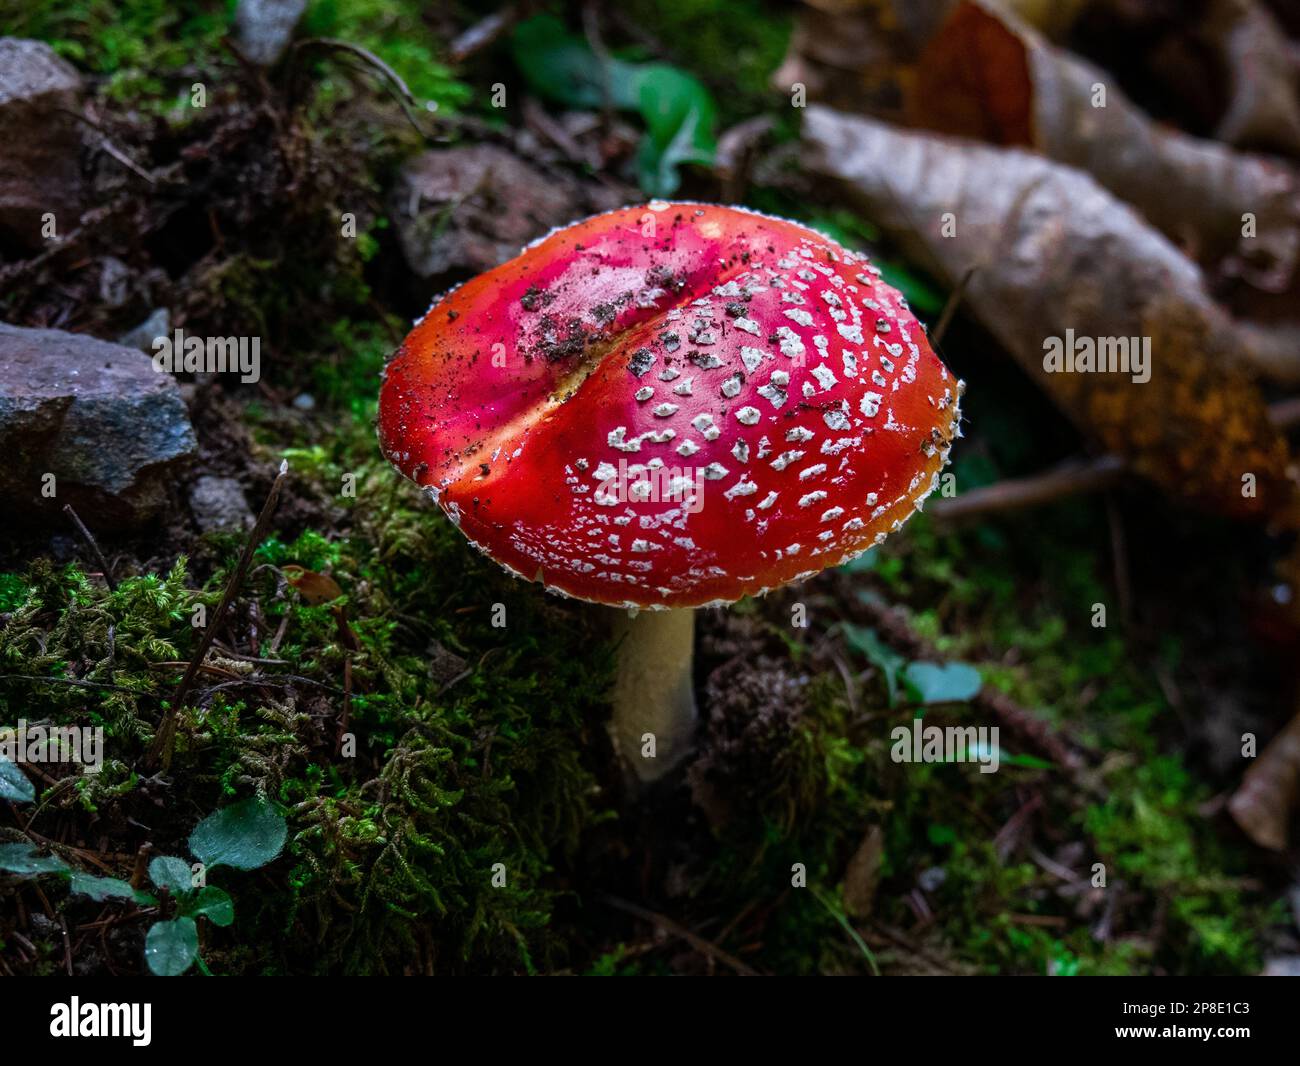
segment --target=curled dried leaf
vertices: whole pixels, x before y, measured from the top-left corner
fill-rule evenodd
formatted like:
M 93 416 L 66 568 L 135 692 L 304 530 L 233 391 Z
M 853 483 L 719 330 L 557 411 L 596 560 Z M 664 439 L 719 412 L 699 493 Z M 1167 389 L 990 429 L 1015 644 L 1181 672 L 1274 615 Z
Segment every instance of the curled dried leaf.
M 1229 811 L 1242 830 L 1260 847 L 1281 851 L 1286 848 L 1289 819 L 1300 791 L 1300 715 L 1296 716 L 1263 750 L 1254 764 L 1247 770 L 1240 785 L 1228 803 Z
M 1156 124 L 1122 93 L 1111 74 L 1057 47 L 998 7 L 975 0 L 962 0 L 923 50 L 907 107 L 913 123 L 936 131 L 981 139 L 995 144 L 1033 148 L 1049 158 L 1087 171 L 1103 186 L 1137 209 L 1168 237 L 1191 250 L 1203 264 L 1220 264 L 1261 288 L 1280 292 L 1291 282 L 1300 254 L 1300 175 L 1280 161 L 1246 153 Z
M 884 851 L 884 830 L 878 825 L 873 825 L 866 832 L 858 848 L 850 859 L 844 875 L 842 898 L 846 913 L 854 918 L 863 919 L 870 917 L 881 873 Z
M 1295 61 L 1294 48 L 1271 12 L 1255 0 L 1212 0 L 1204 17 L 1203 33 L 1207 40 L 1218 48 L 1229 77 L 1230 101 L 1214 132 L 1217 138 L 1231 144 L 1252 146 L 1300 157 L 1300 64 Z
M 328 575 L 309 570 L 295 564 L 284 566 L 282 571 L 290 585 L 295 588 L 307 603 L 314 606 L 330 602 L 342 596 L 344 591 L 333 578 Z
M 1288 442 L 1270 422 L 1263 399 L 1250 374 L 1257 331 L 1245 331 L 1208 297 L 1200 271 L 1179 250 L 1086 174 L 1032 154 L 911 132 L 814 106 L 805 115 L 802 161 L 810 173 L 837 180 L 850 198 L 897 240 L 911 258 L 951 284 L 970 273 L 964 304 L 1082 430 L 1170 493 L 1227 514 L 1296 522 L 1300 511 Z M 1050 360 L 1053 351 L 1090 342 L 1097 364 L 1129 352 L 1128 372 L 1069 371 Z

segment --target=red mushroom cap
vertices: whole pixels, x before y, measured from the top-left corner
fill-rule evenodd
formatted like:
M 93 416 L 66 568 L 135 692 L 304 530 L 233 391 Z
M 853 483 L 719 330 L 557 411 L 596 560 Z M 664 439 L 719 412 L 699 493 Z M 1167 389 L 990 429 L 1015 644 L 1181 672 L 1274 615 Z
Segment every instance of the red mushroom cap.
M 860 554 L 902 524 L 935 486 L 958 426 L 960 385 L 938 359 L 902 296 L 864 259 L 804 226 L 732 207 L 655 202 L 597 216 L 554 232 L 515 258 L 443 296 L 414 328 L 386 370 L 379 406 L 380 444 L 393 465 L 427 490 L 470 541 L 511 571 L 577 598 L 614 605 L 675 608 L 728 603 L 808 576 Z

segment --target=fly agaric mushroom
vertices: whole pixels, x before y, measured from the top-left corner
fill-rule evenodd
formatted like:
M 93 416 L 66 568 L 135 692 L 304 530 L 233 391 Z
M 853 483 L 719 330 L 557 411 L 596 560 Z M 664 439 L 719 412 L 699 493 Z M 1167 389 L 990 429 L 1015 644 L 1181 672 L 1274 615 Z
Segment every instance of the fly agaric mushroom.
M 379 405 L 379 441 L 390 462 L 425 490 L 474 545 L 516 575 L 572 597 L 625 609 L 612 723 L 616 746 L 643 781 L 659 777 L 688 752 L 696 714 L 692 682 L 693 609 L 755 596 L 854 558 L 901 526 L 936 484 L 958 426 L 961 387 L 938 358 L 905 301 L 863 257 L 798 224 L 731 207 L 657 201 L 592 217 L 549 234 L 512 259 L 441 297 L 419 321 L 386 369 Z M 646 733 L 654 736 L 655 759 L 640 758 Z

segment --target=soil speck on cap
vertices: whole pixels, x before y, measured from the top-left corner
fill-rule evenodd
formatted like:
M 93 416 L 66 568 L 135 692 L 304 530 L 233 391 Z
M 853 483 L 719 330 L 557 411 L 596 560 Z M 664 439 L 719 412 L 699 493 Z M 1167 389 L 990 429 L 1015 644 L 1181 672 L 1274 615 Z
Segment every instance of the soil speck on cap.
M 647 348 L 639 348 L 632 356 L 628 364 L 628 368 L 638 379 L 648 372 L 654 361 L 654 354 Z

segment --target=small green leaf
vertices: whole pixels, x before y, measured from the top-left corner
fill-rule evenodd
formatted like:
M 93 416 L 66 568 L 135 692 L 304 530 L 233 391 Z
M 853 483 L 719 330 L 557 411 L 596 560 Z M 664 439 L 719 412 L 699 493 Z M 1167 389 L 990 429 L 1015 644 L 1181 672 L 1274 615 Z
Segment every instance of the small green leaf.
M 146 894 L 137 892 L 128 882 L 114 878 L 90 875 L 75 870 L 70 877 L 70 891 L 75 894 L 86 896 L 97 902 L 115 898 L 128 899 L 143 903 L 154 901 Z
M 71 873 L 72 868 L 56 855 L 41 856 L 31 843 L 0 844 L 0 870 L 25 876 L 32 876 L 44 873 Z
M 943 825 L 932 824 L 927 827 L 927 837 L 930 843 L 939 846 L 951 845 L 957 841 L 957 832 L 951 827 Z
M 673 194 L 681 183 L 676 169 L 683 163 L 711 163 L 716 147 L 713 131 L 716 110 L 709 90 L 690 74 L 664 63 L 633 64 L 613 57 L 599 57 L 584 40 L 570 33 L 560 20 L 550 15 L 540 15 L 517 24 L 513 34 L 514 59 L 532 89 L 544 97 L 565 107 L 592 109 L 608 107 L 639 113 L 647 129 L 637 153 L 637 171 L 642 190 L 653 197 Z
M 32 803 L 35 798 L 35 789 L 19 766 L 4 756 L 0 756 L 0 799 L 20 803 Z
M 151 861 L 148 868 L 149 877 L 157 887 L 167 891 L 174 895 L 180 895 L 189 892 L 193 889 L 190 864 L 183 859 L 171 856 L 158 856 Z
M 638 177 L 643 190 L 652 196 L 670 196 L 676 191 L 680 183 L 676 168 L 685 163 L 712 163 L 716 146 L 712 133 L 715 112 L 712 99 L 707 89 L 693 77 L 666 64 L 648 64 L 637 69 L 635 77 L 637 108 L 647 126 L 647 133 L 638 149 Z
M 850 624 L 845 624 L 842 629 L 850 647 L 862 654 L 881 671 L 885 679 L 889 706 L 893 707 L 897 702 L 899 674 L 906 664 L 906 658 L 883 643 L 878 637 L 874 629 L 866 629 Z
M 215 886 L 206 886 L 181 903 L 181 912 L 194 918 L 205 916 L 217 926 L 226 927 L 232 924 L 234 919 L 233 901 L 225 891 Z
M 1055 768 L 1055 763 L 1033 756 L 999 751 L 999 759 L 1002 764 L 1010 765 L 1039 770 L 1050 770 Z
M 561 21 L 552 15 L 540 15 L 518 23 L 513 33 L 512 44 L 516 64 L 533 90 L 550 101 L 572 108 L 593 109 L 603 107 L 607 86 L 611 105 L 624 110 L 635 107 L 635 97 L 630 88 L 630 65 L 612 59 L 604 66 L 586 42 L 569 33 Z
M 160 976 L 177 976 L 183 974 L 194 962 L 198 953 L 197 928 L 193 918 L 181 917 L 174 920 L 158 922 L 151 927 L 146 937 L 145 950 L 146 962 L 153 973 Z
M 194 854 L 210 868 L 222 865 L 244 870 L 255 869 L 267 864 L 279 855 L 287 836 L 287 822 L 266 799 L 258 797 L 239 802 L 216 812 L 200 822 L 191 835 L 189 843 Z
M 968 664 L 957 662 L 942 664 L 918 661 L 908 664 L 904 673 L 904 681 L 910 696 L 918 702 L 928 704 L 970 701 L 979 691 L 983 682 L 978 670 Z

